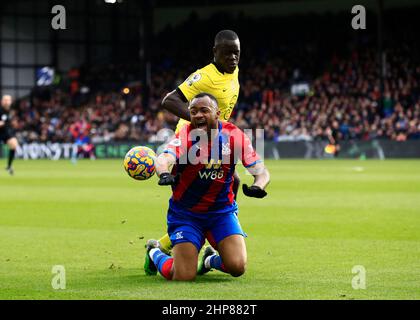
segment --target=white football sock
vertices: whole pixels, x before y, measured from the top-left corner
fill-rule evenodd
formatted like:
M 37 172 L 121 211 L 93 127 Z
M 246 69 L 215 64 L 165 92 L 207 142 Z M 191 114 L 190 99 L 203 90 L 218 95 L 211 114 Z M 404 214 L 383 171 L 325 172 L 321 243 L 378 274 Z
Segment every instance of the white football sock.
M 158 248 L 154 248 L 149 251 L 149 256 L 154 263 L 153 259 L 153 256 L 156 251 L 162 251 Z
M 205 268 L 210 269 L 211 269 L 210 262 L 211 258 L 217 254 L 213 254 L 215 255 L 212 255 L 206 258 L 204 262 L 204 264 Z

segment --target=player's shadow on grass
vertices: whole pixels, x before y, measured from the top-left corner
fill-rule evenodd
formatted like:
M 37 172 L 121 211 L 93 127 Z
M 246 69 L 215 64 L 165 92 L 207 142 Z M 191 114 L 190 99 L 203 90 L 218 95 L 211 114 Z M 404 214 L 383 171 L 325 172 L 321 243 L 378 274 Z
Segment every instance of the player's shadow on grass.
M 139 283 L 150 282 L 168 282 L 164 277 L 160 275 L 152 276 L 145 275 L 143 269 L 130 269 L 134 274 L 127 275 L 122 277 L 130 281 L 138 281 Z M 215 274 L 212 272 L 202 276 L 197 276 L 194 282 L 199 283 L 224 282 L 229 282 L 234 281 L 234 278 L 227 274 Z
M 167 280 L 160 275 L 152 276 L 145 275 L 143 268 L 118 268 L 114 269 L 98 270 L 94 272 L 89 272 L 86 275 L 90 280 L 96 282 L 110 286 L 136 287 L 140 285 L 161 285 L 165 283 L 180 283 Z M 226 274 L 219 274 L 215 271 L 202 276 L 197 276 L 194 282 L 197 283 L 210 283 L 231 282 L 236 279 Z

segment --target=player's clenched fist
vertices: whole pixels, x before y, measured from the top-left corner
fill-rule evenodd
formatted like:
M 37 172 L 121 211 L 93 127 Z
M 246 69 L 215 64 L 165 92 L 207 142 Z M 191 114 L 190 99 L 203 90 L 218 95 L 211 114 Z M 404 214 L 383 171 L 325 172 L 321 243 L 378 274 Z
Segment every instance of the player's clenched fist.
M 158 184 L 162 186 L 170 185 L 174 185 L 176 181 L 175 177 L 169 173 L 162 173 L 160 176 L 160 178 Z
M 267 192 L 259 187 L 254 185 L 250 187 L 247 186 L 249 185 L 243 184 L 242 188 L 245 195 L 249 197 L 262 198 L 264 198 L 267 194 Z

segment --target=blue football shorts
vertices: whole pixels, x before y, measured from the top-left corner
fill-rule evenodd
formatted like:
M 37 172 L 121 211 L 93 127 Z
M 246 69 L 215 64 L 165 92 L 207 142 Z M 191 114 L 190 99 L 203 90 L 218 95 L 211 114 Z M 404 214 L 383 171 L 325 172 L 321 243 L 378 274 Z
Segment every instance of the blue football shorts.
M 170 205 L 168 210 L 167 219 L 168 233 L 173 246 L 180 243 L 188 242 L 193 243 L 199 252 L 207 239 L 212 246 L 216 248 L 218 243 L 230 235 L 238 234 L 246 237 L 246 235 L 243 231 L 238 219 L 237 214 L 238 211 L 236 206 L 233 207 L 233 210 L 221 213 L 194 213 L 178 206 Z

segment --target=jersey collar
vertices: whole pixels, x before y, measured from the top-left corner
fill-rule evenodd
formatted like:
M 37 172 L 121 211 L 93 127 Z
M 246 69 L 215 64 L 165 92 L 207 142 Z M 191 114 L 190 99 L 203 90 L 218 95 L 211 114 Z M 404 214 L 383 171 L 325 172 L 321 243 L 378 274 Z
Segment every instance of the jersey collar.
M 213 65 L 214 65 L 214 66 L 218 72 L 225 76 L 230 77 L 234 77 L 238 69 L 238 66 L 236 66 L 235 71 L 233 73 L 229 73 L 222 71 L 218 65 L 217 65 L 214 61 L 210 63 Z
M 218 71 L 223 74 L 225 74 L 225 72 L 221 70 L 221 68 L 213 61 L 210 63 L 213 64 Z

